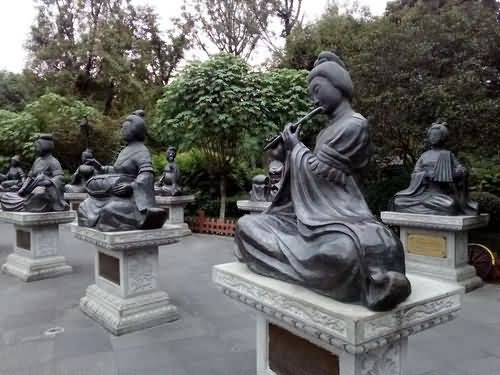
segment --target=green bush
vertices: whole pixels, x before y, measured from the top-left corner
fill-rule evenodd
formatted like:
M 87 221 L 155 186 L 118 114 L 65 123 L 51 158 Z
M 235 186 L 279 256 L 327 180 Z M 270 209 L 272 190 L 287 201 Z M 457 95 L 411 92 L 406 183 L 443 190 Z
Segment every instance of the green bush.
M 498 228 L 500 227 L 500 197 L 491 193 L 487 192 L 471 192 L 471 197 L 478 202 L 479 208 L 480 213 L 488 213 L 490 216 L 490 221 L 487 229 L 498 232 Z

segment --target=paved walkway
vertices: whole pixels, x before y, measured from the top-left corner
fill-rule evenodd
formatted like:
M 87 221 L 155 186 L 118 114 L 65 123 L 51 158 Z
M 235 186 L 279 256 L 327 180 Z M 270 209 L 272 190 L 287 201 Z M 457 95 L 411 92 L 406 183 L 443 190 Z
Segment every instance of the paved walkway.
M 54 279 L 25 283 L 6 275 L 0 275 L 0 375 L 246 375 L 255 374 L 255 323 L 252 312 L 223 296 L 211 283 L 211 266 L 232 260 L 233 240 L 213 236 L 195 235 L 177 244 L 160 249 L 160 284 L 179 308 L 181 319 L 169 324 L 117 337 L 110 334 L 80 312 L 78 305 L 79 299 L 93 279 L 93 252 L 89 245 L 74 239 L 70 233 L 62 232 L 62 246 L 69 263 L 74 267 L 74 273 Z M 489 285 L 466 296 L 464 309 L 458 320 L 409 338 L 409 375 L 500 375 L 500 286 Z M 9 226 L 0 225 L 0 259 L 2 263 L 10 251 L 7 238 L 12 234 Z M 64 328 L 64 332 L 53 336 L 43 334 L 46 330 L 56 327 Z

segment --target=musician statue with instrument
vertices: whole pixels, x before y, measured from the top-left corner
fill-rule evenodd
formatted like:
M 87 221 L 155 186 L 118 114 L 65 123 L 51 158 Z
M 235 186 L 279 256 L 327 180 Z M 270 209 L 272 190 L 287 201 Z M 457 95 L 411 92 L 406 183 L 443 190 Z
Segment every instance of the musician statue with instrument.
M 406 276 L 403 247 L 396 235 L 373 216 L 358 186 L 359 173 L 368 163 L 370 141 L 367 120 L 352 109 L 353 84 L 343 62 L 334 53 L 322 52 L 308 78 L 310 94 L 316 108 L 306 119 L 322 111 L 328 118 L 327 126 L 317 136 L 315 147 L 311 150 L 300 141 L 299 135 L 301 122 L 288 125 L 265 149 L 283 147 L 285 153 L 283 181 L 270 208 L 262 215 L 245 215 L 238 222 L 236 231 L 237 257 L 256 273 L 281 280 L 298 284 L 322 294 L 343 302 L 360 303 L 373 310 L 389 310 L 407 298 L 412 289 Z

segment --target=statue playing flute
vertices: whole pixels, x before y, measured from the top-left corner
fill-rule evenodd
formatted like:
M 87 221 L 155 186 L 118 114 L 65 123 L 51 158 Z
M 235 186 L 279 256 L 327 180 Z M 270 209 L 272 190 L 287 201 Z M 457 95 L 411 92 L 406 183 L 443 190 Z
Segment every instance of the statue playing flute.
M 375 311 L 389 310 L 407 298 L 411 292 L 411 285 L 406 277 L 403 247 L 397 236 L 372 215 L 358 185 L 361 170 L 368 164 L 370 142 L 367 119 L 352 109 L 353 85 L 349 74 L 340 58 L 330 52 L 323 52 L 319 56 L 308 78 L 310 94 L 317 110 L 314 114 L 322 112 L 328 116 L 327 126 L 317 135 L 315 148 L 310 150 L 299 139 L 300 124 L 289 124 L 265 149 L 282 148 L 284 152 L 284 176 L 283 181 L 271 206 L 262 215 L 245 215 L 237 223 L 235 240 L 237 245 L 236 257 L 253 271 L 262 275 L 297 284 L 342 302 L 360 303 Z

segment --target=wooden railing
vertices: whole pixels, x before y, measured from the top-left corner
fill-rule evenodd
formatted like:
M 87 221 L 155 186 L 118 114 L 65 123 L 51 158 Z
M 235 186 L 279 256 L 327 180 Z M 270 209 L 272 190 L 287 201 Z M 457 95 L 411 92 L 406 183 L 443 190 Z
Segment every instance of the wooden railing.
M 192 232 L 197 233 L 213 234 L 225 236 L 234 236 L 235 231 L 235 227 L 236 221 L 231 219 L 208 218 L 203 210 L 198 210 L 196 217 L 187 217 L 186 220 L 189 225 Z

